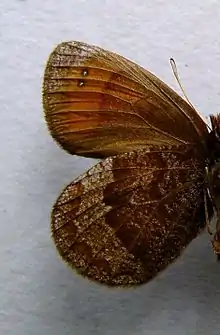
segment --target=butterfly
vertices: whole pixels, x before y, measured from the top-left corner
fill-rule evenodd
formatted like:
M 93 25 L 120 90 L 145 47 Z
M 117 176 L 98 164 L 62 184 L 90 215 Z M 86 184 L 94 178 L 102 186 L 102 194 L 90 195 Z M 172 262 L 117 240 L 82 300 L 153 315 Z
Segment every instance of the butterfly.
M 215 214 L 218 216 L 220 205 L 220 114 L 211 117 L 211 131 L 192 106 L 153 74 L 122 56 L 92 45 L 75 41 L 60 43 L 50 55 L 45 70 L 43 81 L 43 109 L 49 131 L 58 144 L 70 154 L 101 159 L 99 163 L 70 183 L 63 191 L 54 204 L 51 217 L 51 226 L 52 236 L 58 251 L 64 261 L 82 275 L 91 279 L 110 286 L 129 286 L 138 285 L 148 282 L 180 256 L 184 249 L 199 233 L 203 231 Z M 218 220 L 214 237 L 212 242 L 215 253 L 220 255 L 220 220 Z

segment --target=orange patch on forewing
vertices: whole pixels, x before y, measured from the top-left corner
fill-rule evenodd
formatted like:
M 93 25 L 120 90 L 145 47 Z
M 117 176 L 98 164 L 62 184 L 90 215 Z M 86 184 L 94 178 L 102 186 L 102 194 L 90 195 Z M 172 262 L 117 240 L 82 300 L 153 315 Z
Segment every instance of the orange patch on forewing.
M 50 56 L 45 71 L 43 87 L 43 102 L 47 123 L 52 135 L 61 145 L 65 149 L 71 153 L 87 156 L 101 158 L 116 154 L 140 149 L 149 145 L 156 144 L 177 145 L 187 143 L 194 143 L 199 140 L 201 134 L 207 135 L 207 130 L 202 120 L 196 114 L 193 108 L 161 81 L 149 72 L 123 57 L 100 48 L 79 42 L 67 42 L 59 45 Z

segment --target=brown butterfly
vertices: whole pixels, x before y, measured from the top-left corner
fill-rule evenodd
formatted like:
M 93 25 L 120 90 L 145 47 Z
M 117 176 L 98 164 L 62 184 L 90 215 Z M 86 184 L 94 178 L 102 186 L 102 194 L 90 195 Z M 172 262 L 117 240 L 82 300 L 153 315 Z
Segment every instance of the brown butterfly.
M 52 213 L 52 235 L 59 253 L 68 264 L 84 276 L 109 285 L 137 285 L 148 281 L 178 257 L 191 240 L 197 236 L 209 223 L 215 212 L 218 216 L 220 205 L 220 115 L 210 116 L 212 127 L 211 132 L 195 109 L 158 78 L 138 65 L 112 52 L 80 42 L 66 42 L 58 45 L 49 58 L 44 75 L 43 90 L 43 105 L 48 126 L 53 138 L 69 153 L 87 157 L 104 158 L 101 162 L 67 186 L 56 201 Z M 220 222 L 218 221 L 213 243 L 213 247 L 216 254 L 220 253 Z

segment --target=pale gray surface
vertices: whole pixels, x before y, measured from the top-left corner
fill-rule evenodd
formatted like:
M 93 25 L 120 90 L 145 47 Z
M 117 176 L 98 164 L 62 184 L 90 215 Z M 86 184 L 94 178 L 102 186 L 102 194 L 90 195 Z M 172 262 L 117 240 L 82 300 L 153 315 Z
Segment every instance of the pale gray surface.
M 66 1 L 30 1 L 0 0 L 0 137 L 0 192 L 1 196 L 0 217 L 1 226 L 0 243 L 0 335 L 41 335 L 94 334 L 98 335 L 149 334 L 210 334 L 220 334 L 220 267 L 213 256 L 210 243 L 210 237 L 206 234 L 195 241 L 186 251 L 181 259 L 151 283 L 135 290 L 109 289 L 89 282 L 70 271 L 58 257 L 50 237 L 49 225 L 51 206 L 63 187 L 93 162 L 67 155 L 53 142 L 46 129 L 41 107 L 41 87 L 44 64 L 53 46 L 63 40 L 81 40 L 107 48 L 132 59 L 155 73 L 178 90 L 169 65 L 169 56 L 176 59 L 182 82 L 193 103 L 204 115 L 220 111 L 220 82 L 219 78 L 220 56 L 220 8 L 219 1 L 204 0 L 166 1 L 152 0 L 120 1 L 116 0 Z

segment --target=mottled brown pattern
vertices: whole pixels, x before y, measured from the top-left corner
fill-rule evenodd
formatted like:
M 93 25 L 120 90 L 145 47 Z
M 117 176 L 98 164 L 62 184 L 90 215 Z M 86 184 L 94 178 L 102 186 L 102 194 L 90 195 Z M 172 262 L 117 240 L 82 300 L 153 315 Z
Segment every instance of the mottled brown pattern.
M 204 219 L 199 221 L 201 213 L 204 213 L 203 195 L 204 173 L 204 167 L 196 153 L 184 146 L 167 148 L 161 152 L 153 148 L 148 151 L 142 150 L 123 154 L 109 158 L 98 164 L 66 188 L 55 205 L 52 217 L 52 229 L 53 237 L 60 253 L 65 260 L 82 274 L 99 281 L 111 285 L 132 285 L 146 282 L 178 256 L 183 249 L 198 233 L 200 229 L 204 228 Z M 77 205 L 80 198 L 80 206 Z
M 69 153 L 90 157 L 106 158 L 67 186 L 57 200 L 53 208 L 51 226 L 53 239 L 60 254 L 67 263 L 81 274 L 99 282 L 111 285 L 137 285 L 148 281 L 178 257 L 191 240 L 200 233 L 215 213 L 218 218 L 213 243 L 214 252 L 220 256 L 220 115 L 211 116 L 212 129 L 209 133 L 204 122 L 194 108 L 185 101 L 154 75 L 132 62 L 118 55 L 94 46 L 79 42 L 65 42 L 57 46 L 50 56 L 45 71 L 43 86 L 43 104 L 46 120 L 50 131 L 55 140 Z

